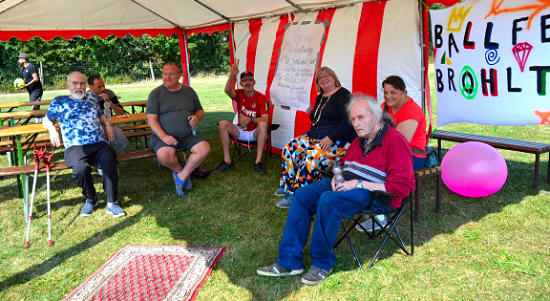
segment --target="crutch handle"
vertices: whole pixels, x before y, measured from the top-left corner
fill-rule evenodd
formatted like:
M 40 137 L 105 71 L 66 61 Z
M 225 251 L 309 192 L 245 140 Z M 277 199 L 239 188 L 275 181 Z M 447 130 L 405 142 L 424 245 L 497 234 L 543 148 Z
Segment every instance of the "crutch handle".
M 52 151 L 51 153 L 47 153 L 45 148 L 42 158 L 41 156 L 41 158 L 48 172 L 51 170 L 51 161 L 53 156 L 55 152 L 55 149 L 52 144 Z
M 38 148 L 35 142 L 33 152 L 33 156 L 35 163 L 35 169 L 38 170 L 40 162 L 40 158 L 42 157 L 45 150 L 41 149 L 43 148 Z

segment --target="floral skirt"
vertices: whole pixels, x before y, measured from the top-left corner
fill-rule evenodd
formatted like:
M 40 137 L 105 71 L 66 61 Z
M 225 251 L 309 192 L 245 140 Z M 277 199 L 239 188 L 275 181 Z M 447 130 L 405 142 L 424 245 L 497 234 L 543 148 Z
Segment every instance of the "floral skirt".
M 292 194 L 300 187 L 316 182 L 324 177 L 321 171 L 327 171 L 331 170 L 333 166 L 343 158 L 348 147 L 349 143 L 344 144 L 336 141 L 330 149 L 325 151 L 320 148 L 320 139 L 316 139 L 309 137 L 306 133 L 293 139 L 282 148 L 282 171 L 279 186 L 284 188 L 285 192 Z

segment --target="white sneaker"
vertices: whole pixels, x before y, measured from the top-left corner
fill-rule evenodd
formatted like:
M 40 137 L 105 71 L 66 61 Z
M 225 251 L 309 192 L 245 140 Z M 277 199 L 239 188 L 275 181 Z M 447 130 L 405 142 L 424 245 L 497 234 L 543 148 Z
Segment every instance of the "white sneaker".
M 357 231 L 361 232 L 365 231 L 362 229 L 364 228 L 367 232 L 371 232 L 380 230 L 381 228 L 378 224 L 374 222 L 370 218 L 361 223 L 356 225 L 355 227 Z M 384 214 L 379 215 L 375 216 L 376 221 L 382 225 L 382 226 L 386 226 L 388 222 L 388 220 Z M 373 223 L 374 225 L 374 230 L 373 227 Z M 361 228 L 362 225 L 363 228 Z

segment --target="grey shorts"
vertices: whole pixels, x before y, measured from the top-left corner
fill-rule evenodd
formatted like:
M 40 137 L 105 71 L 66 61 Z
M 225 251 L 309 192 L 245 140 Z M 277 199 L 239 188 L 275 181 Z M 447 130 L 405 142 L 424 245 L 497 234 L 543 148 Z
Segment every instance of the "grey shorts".
M 198 135 L 191 135 L 184 137 L 173 136 L 178 142 L 177 146 L 165 144 L 159 137 L 152 133 L 150 142 L 150 146 L 156 153 L 160 148 L 165 147 L 172 147 L 176 149 L 182 149 L 186 151 L 190 151 L 193 146 L 203 141 L 206 141 L 202 136 Z

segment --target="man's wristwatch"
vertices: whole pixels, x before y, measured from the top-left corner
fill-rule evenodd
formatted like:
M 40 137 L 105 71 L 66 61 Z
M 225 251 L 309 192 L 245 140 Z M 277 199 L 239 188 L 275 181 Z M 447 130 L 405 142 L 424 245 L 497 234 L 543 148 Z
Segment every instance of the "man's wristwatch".
M 255 120 L 253 116 L 251 119 L 251 123 L 255 123 Z
M 363 189 L 362 182 L 362 180 L 360 179 L 358 179 L 356 186 L 357 189 Z

